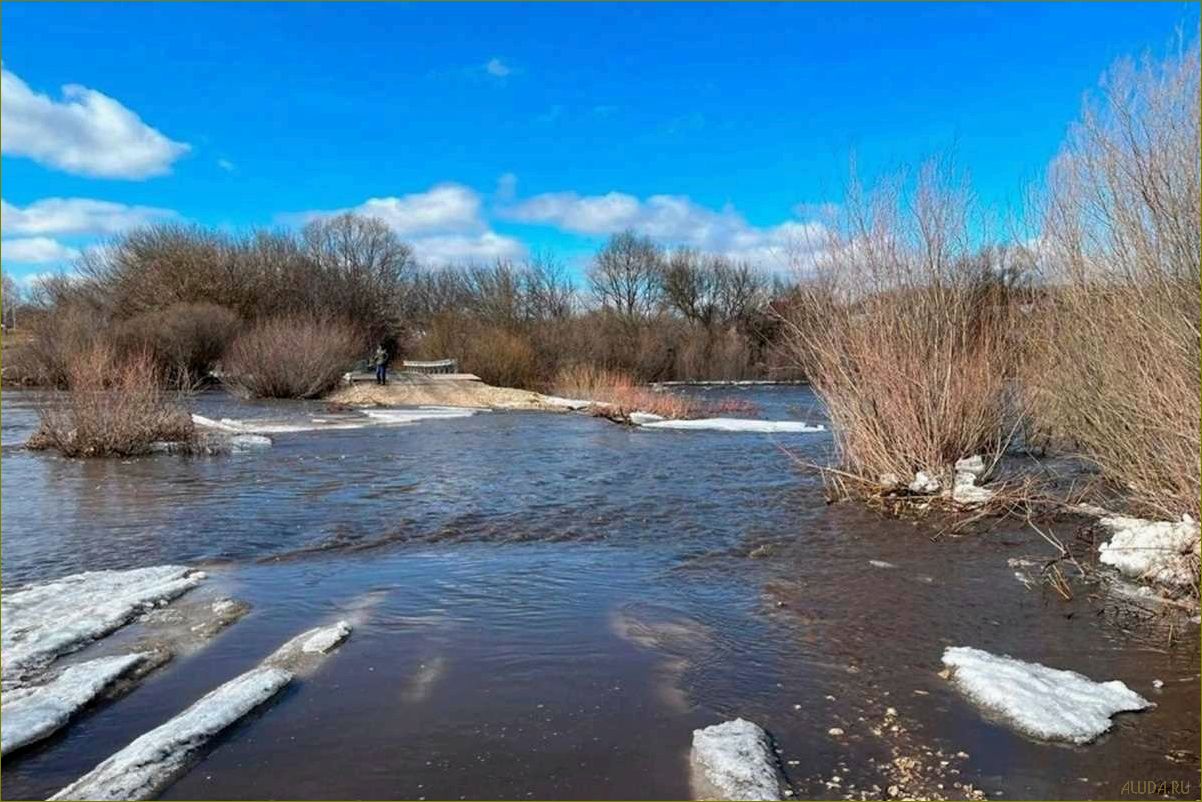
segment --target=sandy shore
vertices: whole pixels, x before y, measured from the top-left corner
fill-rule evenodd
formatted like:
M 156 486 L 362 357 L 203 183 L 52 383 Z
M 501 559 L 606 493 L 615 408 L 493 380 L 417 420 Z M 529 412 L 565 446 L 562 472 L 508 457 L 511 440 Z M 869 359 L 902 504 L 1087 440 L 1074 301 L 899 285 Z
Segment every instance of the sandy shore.
M 369 382 L 360 382 L 335 390 L 327 399 L 332 402 L 358 406 L 430 405 L 460 407 L 480 407 L 494 409 L 568 411 L 579 405 L 558 398 L 524 390 L 491 386 L 468 374 L 456 374 L 444 376 L 402 375 L 390 378 L 387 385 L 382 386 Z

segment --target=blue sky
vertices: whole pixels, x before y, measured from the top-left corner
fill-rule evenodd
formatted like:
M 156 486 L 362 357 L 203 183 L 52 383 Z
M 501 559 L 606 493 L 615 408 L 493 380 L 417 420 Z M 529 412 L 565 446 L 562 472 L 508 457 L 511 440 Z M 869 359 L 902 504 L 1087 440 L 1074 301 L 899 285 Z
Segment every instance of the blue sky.
M 948 149 L 971 174 L 980 199 L 999 211 L 1014 204 L 1055 153 L 1086 92 L 1115 58 L 1164 49 L 1179 26 L 1191 40 L 1198 27 L 1198 4 L 534 4 L 55 4 L 3 2 L 2 169 L 4 269 L 22 277 L 61 269 L 80 248 L 141 221 L 175 219 L 231 228 L 294 225 L 313 214 L 352 208 L 382 216 L 430 262 L 554 251 L 576 265 L 610 232 L 630 226 L 661 239 L 767 261 L 813 218 L 812 208 L 839 201 L 851 152 L 867 178 Z

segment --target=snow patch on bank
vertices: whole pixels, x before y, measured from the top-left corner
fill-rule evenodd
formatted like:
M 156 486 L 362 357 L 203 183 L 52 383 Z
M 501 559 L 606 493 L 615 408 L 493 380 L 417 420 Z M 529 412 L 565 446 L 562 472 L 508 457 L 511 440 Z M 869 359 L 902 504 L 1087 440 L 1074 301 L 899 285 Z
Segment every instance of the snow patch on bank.
M 184 771 L 212 737 L 270 698 L 291 681 L 293 675 L 284 669 L 268 666 L 259 666 L 222 685 L 164 724 L 138 738 L 78 780 L 55 794 L 51 800 L 139 800 L 153 797 Z
M 952 500 L 961 506 L 974 507 L 988 502 L 994 497 L 994 491 L 987 488 L 977 486 L 977 481 L 982 478 L 987 470 L 983 458 L 978 455 L 956 461 L 954 468 L 954 482 L 952 492 Z
M 813 425 L 798 421 L 769 421 L 753 419 L 725 418 L 702 418 L 704 419 L 670 420 L 659 420 L 640 424 L 642 428 L 651 429 L 697 430 L 756 433 L 809 433 L 826 431 L 823 425 Z
M 20 680 L 24 674 L 43 668 L 58 656 L 78 649 L 126 624 L 141 612 L 166 603 L 198 585 L 207 575 L 184 566 L 168 565 L 123 571 L 112 570 L 81 573 L 43 584 L 35 585 L 0 596 L 0 611 L 4 624 L 0 638 L 0 674 L 6 684 Z
M 694 798 L 716 800 L 781 800 L 783 793 L 783 781 L 767 733 L 754 723 L 738 718 L 733 720 L 694 731 L 691 756 Z
M 1110 541 L 1099 545 L 1099 561 L 1113 567 L 1126 576 L 1176 588 L 1190 587 L 1196 579 L 1199 553 L 1199 524 L 1186 516 L 1179 522 L 1153 521 L 1116 515 L 1100 518 L 1099 524 L 1112 534 Z
M 1082 744 L 1090 742 L 1110 728 L 1112 716 L 1121 712 L 1143 710 L 1154 705 L 1119 681 L 1095 682 L 1078 673 L 1026 662 L 968 647 L 948 647 L 941 661 L 950 668 L 952 681 L 969 699 L 987 711 L 997 715 L 1021 731 L 1037 738 Z
M 543 395 L 540 398 L 545 405 L 555 408 L 559 408 L 571 411 L 579 411 L 600 403 L 588 400 L 567 398 L 557 396 Z
M 8 690 L 4 692 L 0 715 L 3 719 L 3 728 L 0 732 L 0 754 L 7 754 L 13 750 L 46 737 L 59 729 L 81 708 L 90 702 L 117 679 L 145 659 L 148 655 L 135 654 L 106 657 L 80 663 L 66 669 L 54 679 L 40 686 Z

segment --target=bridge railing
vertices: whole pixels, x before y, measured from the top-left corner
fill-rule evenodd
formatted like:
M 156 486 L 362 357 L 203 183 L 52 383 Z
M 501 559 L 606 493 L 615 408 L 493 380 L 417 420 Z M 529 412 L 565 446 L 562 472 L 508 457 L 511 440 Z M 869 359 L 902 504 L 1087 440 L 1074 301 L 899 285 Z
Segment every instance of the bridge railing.
M 457 373 L 457 361 L 453 359 L 444 359 L 442 360 L 423 361 L 409 360 L 402 360 L 401 367 L 404 372 L 427 374 L 448 374 Z

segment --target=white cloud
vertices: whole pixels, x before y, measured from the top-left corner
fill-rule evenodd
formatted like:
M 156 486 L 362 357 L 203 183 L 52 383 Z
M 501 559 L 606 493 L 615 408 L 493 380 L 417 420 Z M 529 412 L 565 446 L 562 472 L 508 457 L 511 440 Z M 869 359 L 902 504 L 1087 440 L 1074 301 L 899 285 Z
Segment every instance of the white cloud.
M 31 264 L 41 264 L 69 260 L 79 255 L 79 251 L 48 237 L 33 237 L 29 238 L 7 239 L 0 241 L 0 259 L 6 262 L 10 261 Z
M 224 171 L 229 172 L 236 172 L 236 165 L 230 160 L 223 158 L 219 158 L 216 162 L 217 166 Z
M 36 92 L 12 72 L 4 68 L 0 73 L 0 151 L 7 155 L 28 157 L 44 165 L 70 173 L 92 177 L 140 179 L 169 172 L 171 164 L 190 149 L 189 145 L 173 141 L 142 121 L 139 116 L 116 100 L 98 91 L 74 84 L 63 86 L 61 101 Z
M 88 234 L 99 235 L 113 234 L 157 220 L 175 217 L 177 213 L 167 209 L 145 206 L 132 206 L 114 202 L 82 198 L 45 198 L 21 208 L 0 199 L 0 230 L 7 234 L 32 235 Z
M 501 59 L 498 57 L 492 57 L 485 65 L 484 69 L 490 75 L 499 78 L 505 78 L 513 73 L 513 69 Z
M 518 257 L 526 253 L 525 246 L 516 239 L 498 234 L 490 229 L 482 214 L 480 195 L 469 187 L 453 183 L 441 183 L 422 193 L 372 198 L 355 207 L 306 213 L 299 216 L 304 221 L 348 212 L 380 219 L 402 238 L 412 245 L 419 260 L 433 262 L 461 260 L 487 260 L 504 257 Z
M 322 217 L 348 212 L 379 218 L 402 237 L 418 234 L 449 233 L 484 230 L 485 226 L 480 214 L 481 201 L 478 194 L 467 186 L 451 183 L 441 183 L 424 192 L 395 196 L 372 198 L 355 207 L 327 212 L 310 213 L 307 217 Z
M 793 263 L 799 255 L 813 252 L 822 246 L 825 227 L 819 222 L 797 219 L 766 227 L 755 227 L 731 207 L 715 210 L 699 205 L 686 196 L 654 195 L 642 200 L 626 193 L 612 192 L 604 195 L 582 196 L 572 192 L 540 194 L 503 210 L 503 216 L 521 222 L 551 225 L 570 232 L 593 235 L 606 235 L 629 229 L 669 246 L 688 246 L 762 264 Z
M 527 250 L 523 243 L 513 238 L 498 234 L 492 231 L 487 231 L 474 235 L 443 235 L 415 238 L 410 240 L 418 260 L 428 264 L 439 264 L 447 262 L 479 261 L 486 262 L 501 258 L 519 258 L 525 255 Z

